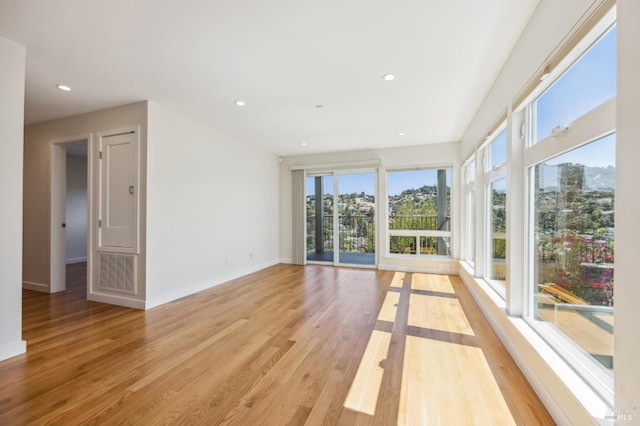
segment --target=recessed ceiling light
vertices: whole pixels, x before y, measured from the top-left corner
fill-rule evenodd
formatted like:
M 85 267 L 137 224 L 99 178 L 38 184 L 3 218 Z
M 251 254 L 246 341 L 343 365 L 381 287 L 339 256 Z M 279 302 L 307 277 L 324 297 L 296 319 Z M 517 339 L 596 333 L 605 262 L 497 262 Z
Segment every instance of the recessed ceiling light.
M 240 100 L 236 100 L 234 103 L 236 104 L 234 105 L 240 106 L 244 106 L 246 105 L 244 101 Z
M 397 135 L 400 136 L 405 136 L 405 133 L 403 132 L 398 132 Z
M 391 81 L 395 79 L 396 78 L 394 74 L 389 73 L 382 76 L 383 80 L 387 81 Z
M 56 85 L 57 88 L 64 91 L 72 91 L 72 88 L 68 86 L 60 84 Z
M 302 146 L 307 146 L 307 143 L 306 142 L 302 142 L 301 145 Z
M 324 108 L 324 105 L 320 104 L 319 104 L 315 106 L 316 109 L 320 109 L 319 110 Z

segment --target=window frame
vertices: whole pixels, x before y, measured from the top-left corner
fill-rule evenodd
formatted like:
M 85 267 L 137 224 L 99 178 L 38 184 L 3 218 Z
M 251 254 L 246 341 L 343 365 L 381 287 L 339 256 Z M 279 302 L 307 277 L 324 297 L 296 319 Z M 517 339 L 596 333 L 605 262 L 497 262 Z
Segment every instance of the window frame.
M 552 133 L 543 139 L 538 139 L 537 130 L 537 120 L 538 110 L 537 101 L 550 91 L 556 83 L 560 80 L 600 41 L 616 26 L 614 10 L 601 22 L 582 40 L 578 44 L 558 65 L 532 92 L 524 103 L 528 106 L 530 120 L 527 133 L 527 147 L 531 147 L 541 142 L 559 136 Z M 577 118 L 574 122 L 589 114 L 590 110 Z M 604 101 L 601 105 L 615 99 L 615 95 L 608 100 Z M 556 123 L 559 128 L 566 123 Z M 569 123 L 566 127 L 571 127 L 573 123 Z M 591 111 L 599 107 L 595 106 Z
M 454 182 L 453 177 L 454 167 L 450 164 L 445 164 L 441 165 L 435 165 L 395 168 L 387 168 L 385 171 L 385 191 L 386 195 L 385 204 L 385 231 L 386 235 L 385 242 L 386 246 L 384 251 L 386 257 L 395 258 L 413 259 L 420 258 L 440 258 L 453 259 L 453 243 L 451 227 L 451 223 L 449 231 L 437 230 L 393 230 L 389 229 L 390 222 L 389 205 L 389 174 L 399 172 L 424 171 L 433 171 L 444 170 L 448 171 L 449 183 L 449 211 L 450 223 L 453 219 L 453 186 Z M 422 236 L 423 237 L 449 238 L 449 255 L 444 255 L 422 254 L 419 249 Z M 415 238 L 416 253 L 391 253 L 391 237 L 411 237 Z
M 581 141 L 571 141 L 575 143 L 571 147 L 567 144 L 557 148 L 557 153 L 553 155 L 530 155 L 529 161 L 525 160 L 525 170 L 527 177 L 527 191 L 525 195 L 527 201 L 526 264 L 527 277 L 526 282 L 523 319 L 532 327 L 560 353 L 573 367 L 609 404 L 613 404 L 613 376 L 605 371 L 603 367 L 593 359 L 584 353 L 582 348 L 546 322 L 535 319 L 535 266 L 536 258 L 535 235 L 535 167 L 546 161 L 615 133 L 615 114 L 611 117 L 611 105 L 605 105 L 612 102 L 615 107 L 615 98 L 586 114 L 582 118 L 589 118 L 592 123 L 597 122 L 603 123 L 608 116 L 610 120 L 610 130 L 603 133 L 596 131 L 591 138 Z M 554 142 L 551 137 L 537 143 L 537 145 L 543 142 L 550 144 Z
M 615 96 L 570 123 L 566 133 L 552 134 L 536 142 L 536 100 L 541 96 L 559 79 L 596 43 L 615 26 L 615 9 L 588 34 L 568 56 L 563 59 L 555 70 L 513 111 L 523 111 L 525 126 L 524 133 L 523 172 L 525 176 L 525 227 L 525 275 L 523 297 L 523 319 L 567 361 L 608 404 L 613 405 L 613 375 L 595 360 L 585 353 L 583 349 L 549 323 L 535 319 L 535 270 L 536 258 L 535 235 L 535 167 L 544 162 L 591 143 L 616 132 Z

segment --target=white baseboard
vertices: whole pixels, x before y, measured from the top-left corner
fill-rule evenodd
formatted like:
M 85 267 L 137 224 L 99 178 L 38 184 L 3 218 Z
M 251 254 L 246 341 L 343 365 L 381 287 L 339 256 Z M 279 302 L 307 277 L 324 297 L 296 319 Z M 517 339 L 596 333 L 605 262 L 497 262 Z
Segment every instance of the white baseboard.
M 181 298 L 185 297 L 230 281 L 261 270 L 275 265 L 282 262 L 279 260 L 274 260 L 272 261 L 264 262 L 255 266 L 217 277 L 209 281 L 199 283 L 172 291 L 147 300 L 146 305 L 146 309 L 150 309 Z
M 292 264 L 293 262 L 292 258 L 281 258 L 278 263 L 287 264 Z
M 10 343 L 0 346 L 0 361 L 2 361 L 24 353 L 26 352 L 26 341 L 22 340 Z
M 22 288 L 25 289 L 43 292 L 48 293 L 50 292 L 49 287 L 49 285 L 39 283 L 24 281 L 22 283 Z
M 426 273 L 430 274 L 453 275 L 458 275 L 459 271 L 458 270 L 453 263 L 447 268 L 420 267 L 410 266 L 395 265 L 385 264 L 379 264 L 378 267 L 379 270 L 392 271 L 414 273 Z
M 511 317 L 507 315 L 504 302 L 489 285 L 475 278 L 462 262 L 459 268 L 459 275 L 493 329 L 557 424 L 612 424 L 603 419 L 607 412 L 607 406 L 577 374 L 522 318 Z
M 110 304 L 120 306 L 141 310 L 145 310 L 145 301 L 110 294 L 98 293 L 88 293 L 87 300 Z
M 84 257 L 72 258 L 66 259 L 65 263 L 68 265 L 69 264 L 73 264 L 86 262 L 87 261 L 87 257 L 86 256 Z

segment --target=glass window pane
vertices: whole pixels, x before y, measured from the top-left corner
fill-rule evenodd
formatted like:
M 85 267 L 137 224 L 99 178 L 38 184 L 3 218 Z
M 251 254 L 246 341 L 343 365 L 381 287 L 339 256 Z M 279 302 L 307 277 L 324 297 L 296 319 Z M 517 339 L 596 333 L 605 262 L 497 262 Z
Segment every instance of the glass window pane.
M 439 254 L 450 255 L 450 237 L 432 237 L 420 236 L 420 254 L 427 255 L 437 255 Z
M 489 278 L 504 287 L 506 276 L 506 240 L 507 236 L 506 231 L 507 219 L 506 202 L 507 184 L 506 177 L 494 182 L 490 185 L 491 197 L 491 203 L 490 222 L 491 226 L 490 251 L 491 255 L 489 269 Z
M 354 173 L 337 175 L 338 183 L 338 236 L 340 256 L 338 261 L 343 264 L 356 264 L 375 265 L 375 193 L 374 189 L 376 180 L 374 173 Z
M 489 163 L 492 170 L 506 163 L 507 157 L 507 134 L 505 129 L 490 143 L 489 147 L 490 159 Z
M 467 164 L 466 169 L 466 183 L 470 183 L 475 181 L 475 160 L 472 160 Z
M 450 230 L 450 169 L 442 170 L 424 170 L 388 172 L 388 186 L 389 230 Z
M 410 236 L 389 236 L 390 248 L 389 252 L 392 254 L 416 254 L 416 237 Z
M 420 249 L 420 231 L 450 231 L 451 227 L 450 215 L 451 169 L 426 169 L 428 170 L 391 171 L 387 173 L 388 193 L 388 231 L 404 231 L 402 236 L 394 235 L 389 236 L 389 252 L 393 254 L 425 254 L 450 255 L 450 242 L 436 241 L 433 246 L 424 246 L 424 253 Z M 434 246 L 436 253 L 431 253 Z
M 467 236 L 466 259 L 469 263 L 473 264 L 475 259 L 475 191 L 469 191 L 467 197 Z
M 613 371 L 614 228 L 615 174 L 615 133 L 535 166 L 534 235 L 535 253 L 534 274 L 535 278 L 534 303 L 534 314 L 536 319 L 551 324 L 579 348 L 596 360 L 605 369 Z
M 616 58 L 617 30 L 615 26 L 601 38 L 564 74 L 544 93 L 534 102 L 536 117 L 535 129 L 536 133 L 535 142 L 545 139 L 552 133 L 552 129 L 557 126 L 566 126 L 578 118 L 615 96 L 616 92 Z
M 306 201 L 307 223 L 307 260 L 313 261 L 334 262 L 333 253 L 333 176 L 308 176 L 306 179 Z

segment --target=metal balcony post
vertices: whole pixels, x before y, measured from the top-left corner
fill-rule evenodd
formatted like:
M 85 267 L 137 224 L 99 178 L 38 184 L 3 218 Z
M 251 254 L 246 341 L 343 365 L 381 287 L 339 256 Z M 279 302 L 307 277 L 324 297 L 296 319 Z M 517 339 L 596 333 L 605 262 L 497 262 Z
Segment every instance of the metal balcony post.
M 316 245 L 315 249 L 318 254 L 324 251 L 324 240 L 323 229 L 324 223 L 323 219 L 324 215 L 323 190 L 323 178 L 320 176 L 315 176 L 315 239 Z

